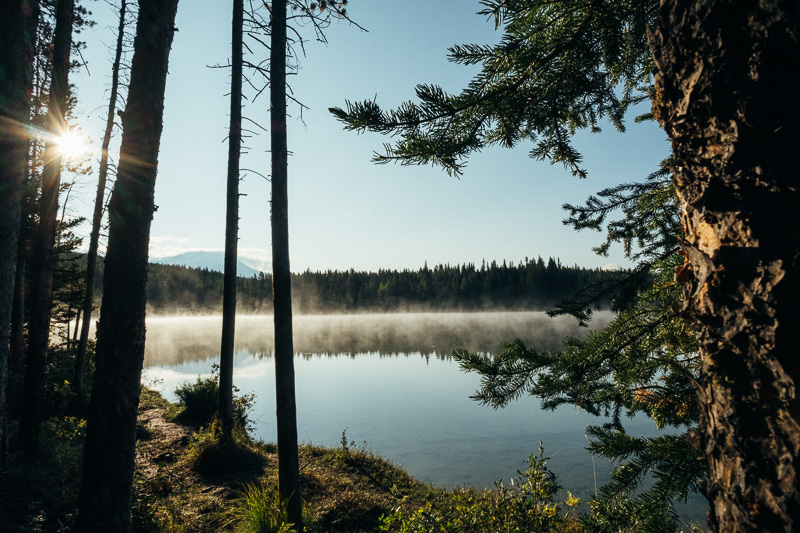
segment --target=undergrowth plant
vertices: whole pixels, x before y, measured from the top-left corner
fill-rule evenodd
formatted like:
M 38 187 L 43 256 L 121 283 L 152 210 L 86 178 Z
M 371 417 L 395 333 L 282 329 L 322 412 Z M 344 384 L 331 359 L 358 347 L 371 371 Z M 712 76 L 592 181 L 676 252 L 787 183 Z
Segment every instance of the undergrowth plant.
M 590 414 L 608 418 L 587 429 L 590 452 L 617 464 L 611 480 L 590 503 L 590 512 L 581 518 L 588 531 L 678 531 L 681 522 L 672 505 L 698 492 L 706 474 L 706 461 L 695 446 L 699 410 L 696 393 L 701 363 L 693 326 L 680 312 L 684 298 L 679 278 L 684 275 L 685 258 L 678 253 L 679 212 L 677 198 L 670 180 L 670 160 L 644 182 L 627 184 L 607 189 L 589 198 L 584 206 L 564 206 L 571 214 L 565 222 L 579 229 L 606 230 L 606 242 L 594 250 L 604 256 L 612 244 L 622 244 L 627 256 L 638 263 L 635 269 L 619 273 L 618 279 L 590 287 L 548 313 L 552 315 L 571 315 L 584 325 L 602 300 L 610 297 L 615 317 L 604 329 L 591 332 L 585 340 L 567 338 L 561 351 L 540 350 L 519 340 L 503 343 L 499 354 L 473 354 L 461 349 L 453 354 L 464 370 L 481 373 L 482 385 L 474 398 L 497 409 L 524 395 L 539 397 L 544 409 L 554 409 L 562 405 L 576 406 Z M 626 432 L 624 420 L 637 414 L 649 417 L 658 429 L 667 428 L 671 431 L 652 438 L 638 437 Z M 621 211 L 619 220 L 607 220 Z
M 251 533 L 291 533 L 295 531 L 294 527 L 287 519 L 286 503 L 281 500 L 275 487 L 261 484 L 249 483 L 244 488 L 241 494 L 241 516 Z M 304 531 L 311 532 L 316 530 L 314 518 L 307 505 L 303 505 L 303 517 Z
M 544 533 L 562 533 L 580 531 L 580 526 L 571 512 L 564 512 L 563 507 L 574 510 L 581 502 L 570 494 L 566 502 L 557 501 L 556 496 L 561 488 L 558 484 L 555 476 L 546 466 L 547 459 L 540 442 L 539 455 L 534 454 L 529 457 L 527 470 L 519 471 L 510 486 L 498 482 L 494 490 L 457 489 L 451 492 L 440 493 L 436 500 L 413 512 L 396 511 L 381 518 L 380 531 L 391 533 L 459 533 L 463 532 L 488 533 L 498 532 L 519 533 L 534 531 Z
M 175 388 L 175 393 L 178 397 L 178 411 L 173 420 L 194 427 L 203 427 L 211 425 L 217 415 L 219 388 L 219 367 L 215 363 L 212 367 L 212 374 L 205 378 L 198 376 L 195 382 L 186 382 Z M 239 389 L 234 386 L 234 413 L 235 425 L 246 431 L 250 428 L 249 413 L 253 406 L 255 394 L 238 395 Z

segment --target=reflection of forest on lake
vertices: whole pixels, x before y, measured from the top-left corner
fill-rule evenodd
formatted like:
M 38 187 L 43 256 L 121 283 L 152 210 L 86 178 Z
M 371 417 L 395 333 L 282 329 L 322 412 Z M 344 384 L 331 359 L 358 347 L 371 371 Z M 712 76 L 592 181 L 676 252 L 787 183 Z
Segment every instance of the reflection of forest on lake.
M 420 313 L 321 315 L 300 315 L 293 318 L 294 345 L 296 353 L 306 355 L 355 355 L 361 353 L 374 353 L 389 355 L 413 353 L 448 358 L 454 349 L 464 348 L 474 352 L 496 352 L 501 341 L 519 338 L 540 349 L 559 350 L 565 336 L 585 336 L 588 330 L 577 326 L 574 319 L 567 317 L 551 318 L 542 312 L 490 312 L 486 313 Z M 145 366 L 172 364 L 217 357 L 219 353 L 221 320 L 219 316 L 206 317 L 173 317 L 148 319 Z M 258 357 L 271 356 L 275 347 L 272 316 L 238 316 L 236 323 L 235 352 L 247 351 Z M 591 322 L 592 329 L 606 325 L 611 313 L 602 312 Z
M 538 399 L 525 397 L 498 411 L 469 399 L 480 385 L 480 376 L 463 372 L 450 355 L 455 348 L 496 353 L 502 340 L 521 339 L 540 349 L 559 350 L 566 336 L 586 337 L 589 330 L 604 326 L 612 314 L 600 312 L 589 328 L 581 328 L 569 317 L 549 318 L 542 312 L 489 312 L 485 313 L 413 313 L 329 315 L 298 315 L 294 317 L 294 347 L 302 357 L 295 361 L 298 431 L 300 441 L 337 447 L 346 428 L 347 438 L 359 443 L 366 442 L 369 449 L 406 468 L 413 476 L 441 487 L 490 487 L 499 476 L 507 483 L 542 440 L 549 464 L 563 485 L 585 500 L 593 493 L 595 474 L 600 485 L 608 480 L 613 466 L 603 459 L 595 460 L 586 452 L 585 426 L 607 422 L 571 406 L 563 406 L 554 412 L 540 410 Z M 212 365 L 218 362 L 221 321 L 218 317 L 149 318 L 143 382 L 175 401 L 174 388 L 199 376 L 211 376 Z M 255 405 L 250 415 L 256 437 L 268 441 L 276 440 L 272 316 L 241 316 L 237 318 L 234 382 L 242 394 L 255 394 Z M 626 429 L 634 435 L 657 436 L 653 422 L 644 416 L 625 421 Z M 694 502 L 681 512 L 693 517 L 704 513 L 702 503 Z

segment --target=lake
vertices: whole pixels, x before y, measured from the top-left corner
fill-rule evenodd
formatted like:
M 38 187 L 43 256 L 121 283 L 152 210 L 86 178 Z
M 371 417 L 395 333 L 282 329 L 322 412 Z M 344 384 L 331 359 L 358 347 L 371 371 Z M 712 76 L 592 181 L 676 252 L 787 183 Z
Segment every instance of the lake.
M 541 312 L 494 312 L 490 313 L 411 313 L 407 314 L 294 316 L 294 335 L 298 430 L 300 441 L 338 447 L 344 430 L 348 439 L 404 467 L 415 478 L 449 489 L 457 486 L 490 487 L 499 479 L 506 483 L 526 466 L 526 458 L 543 444 L 549 468 L 557 474 L 560 484 L 585 499 L 609 478 L 613 465 L 586 452 L 585 427 L 604 422 L 576 408 L 563 407 L 553 412 L 541 410 L 537 398 L 524 397 L 497 411 L 468 398 L 480 385 L 480 376 L 463 372 L 450 355 L 455 348 L 490 353 L 497 351 L 500 341 L 519 338 L 541 349 L 558 350 L 565 335 L 584 337 L 589 331 L 567 318 L 551 319 Z M 212 365 L 218 362 L 221 317 L 148 318 L 145 363 L 142 381 L 175 402 L 174 390 L 181 383 L 212 374 Z M 254 393 L 257 399 L 251 417 L 255 424 L 256 437 L 266 441 L 276 441 L 272 316 L 239 316 L 237 320 L 234 384 L 244 393 Z M 650 419 L 639 417 L 626 422 L 626 429 L 634 435 L 654 435 L 658 433 Z M 692 520 L 702 520 L 703 502 L 700 498 L 680 513 Z M 612 315 L 599 312 L 590 327 L 603 327 Z

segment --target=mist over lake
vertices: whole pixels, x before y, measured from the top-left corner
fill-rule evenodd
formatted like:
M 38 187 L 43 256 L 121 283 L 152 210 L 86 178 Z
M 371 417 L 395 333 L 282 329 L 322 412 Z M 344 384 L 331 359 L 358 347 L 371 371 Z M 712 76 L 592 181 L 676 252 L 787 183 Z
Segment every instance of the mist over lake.
M 596 475 L 598 487 L 607 481 L 613 466 L 586 453 L 585 426 L 605 422 L 568 405 L 553 412 L 540 410 L 538 399 L 524 397 L 497 411 L 468 398 L 480 387 L 480 376 L 463 372 L 451 356 L 453 349 L 464 348 L 474 352 L 496 353 L 502 340 L 518 338 L 540 349 L 559 350 L 565 336 L 585 337 L 591 329 L 603 328 L 612 314 L 599 312 L 588 328 L 579 328 L 572 318 L 549 318 L 542 312 L 493 312 L 489 313 L 418 313 L 330 315 L 302 315 L 294 317 L 294 334 L 298 431 L 300 441 L 338 447 L 345 429 L 347 439 L 403 466 L 416 478 L 448 489 L 458 486 L 491 487 L 498 478 L 507 484 L 518 470 L 524 470 L 527 457 L 538 450 L 540 440 L 561 485 L 585 499 L 594 492 Z M 219 355 L 221 317 L 216 317 L 148 318 L 143 383 L 163 392 L 168 399 L 175 402 L 174 389 L 183 382 L 210 375 Z M 257 395 L 253 413 L 255 436 L 267 441 L 276 441 L 272 316 L 239 316 L 237 320 L 234 384 L 244 393 Z M 650 420 L 642 417 L 626 421 L 626 428 L 631 434 L 654 435 L 658 432 Z
M 377 354 L 386 355 L 417 353 L 448 358 L 452 351 L 459 348 L 490 353 L 497 351 L 501 341 L 519 338 L 542 349 L 558 350 L 565 336 L 585 336 L 589 329 L 578 327 L 571 318 L 551 319 L 542 312 L 491 312 L 487 313 L 408 313 L 360 314 L 295 315 L 293 321 L 295 353 L 303 355 Z M 148 318 L 145 366 L 168 365 L 219 357 L 221 316 L 200 317 L 166 317 Z M 258 357 L 273 354 L 274 336 L 272 316 L 237 316 L 235 346 L 236 353 L 246 351 Z M 590 330 L 604 326 L 610 318 L 610 313 L 600 312 L 592 323 Z

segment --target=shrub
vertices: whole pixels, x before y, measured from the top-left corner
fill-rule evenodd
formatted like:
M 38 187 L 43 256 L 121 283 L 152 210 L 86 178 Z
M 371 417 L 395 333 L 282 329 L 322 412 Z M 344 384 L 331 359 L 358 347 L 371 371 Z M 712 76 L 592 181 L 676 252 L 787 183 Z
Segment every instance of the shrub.
M 528 468 L 523 472 L 518 472 L 518 477 L 509 487 L 498 483 L 494 490 L 457 489 L 444 495 L 413 513 L 398 511 L 381 518 L 380 531 L 395 533 L 458 533 L 466 531 L 478 533 L 509 532 L 568 532 L 581 530 L 577 521 L 564 515 L 561 511 L 561 505 L 554 500 L 560 488 L 554 474 L 547 469 L 541 446 L 540 455 L 530 455 Z M 570 495 L 567 505 L 572 508 L 581 502 Z
M 204 378 L 198 377 L 194 383 L 186 382 L 176 388 L 175 393 L 178 397 L 178 403 L 179 411 L 174 418 L 177 422 L 197 428 L 210 425 L 216 417 L 218 409 L 219 386 L 218 381 L 218 366 L 214 365 L 211 376 Z M 245 430 L 249 429 L 248 415 L 254 400 L 254 394 L 237 396 L 239 389 L 234 386 L 234 416 L 236 426 Z

